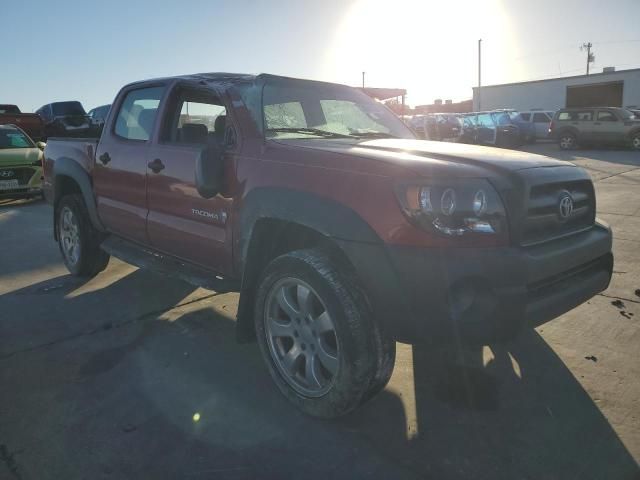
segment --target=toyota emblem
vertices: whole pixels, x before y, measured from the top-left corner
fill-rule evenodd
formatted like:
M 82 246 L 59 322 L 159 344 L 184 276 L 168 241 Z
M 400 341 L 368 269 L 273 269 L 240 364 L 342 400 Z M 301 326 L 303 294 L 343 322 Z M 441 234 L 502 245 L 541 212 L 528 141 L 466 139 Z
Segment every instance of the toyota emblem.
M 573 198 L 571 196 L 568 192 L 563 192 L 560 197 L 559 204 L 559 214 L 560 218 L 564 221 L 568 219 L 572 215 L 574 206 L 573 202 Z
M 4 170 L 0 171 L 0 177 L 6 178 L 15 176 L 14 175 L 14 172 L 11 170 Z

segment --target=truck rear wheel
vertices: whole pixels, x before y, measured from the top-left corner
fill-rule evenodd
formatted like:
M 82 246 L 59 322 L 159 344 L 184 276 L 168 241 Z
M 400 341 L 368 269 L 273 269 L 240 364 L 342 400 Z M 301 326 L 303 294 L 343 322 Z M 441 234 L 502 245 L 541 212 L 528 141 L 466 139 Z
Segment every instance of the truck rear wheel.
M 338 266 L 328 254 L 316 249 L 291 252 L 274 259 L 263 272 L 257 292 L 255 320 L 258 343 L 275 383 L 284 395 L 302 411 L 315 417 L 332 418 L 346 414 L 379 392 L 389 381 L 395 361 L 395 342 L 385 335 L 373 319 L 368 304 L 353 275 Z
M 56 211 L 57 218 L 56 224 L 58 243 L 65 265 L 71 274 L 75 276 L 93 277 L 106 268 L 110 256 L 99 247 L 100 241 L 99 233 L 92 227 L 82 196 L 77 194 L 65 195 L 59 202 Z

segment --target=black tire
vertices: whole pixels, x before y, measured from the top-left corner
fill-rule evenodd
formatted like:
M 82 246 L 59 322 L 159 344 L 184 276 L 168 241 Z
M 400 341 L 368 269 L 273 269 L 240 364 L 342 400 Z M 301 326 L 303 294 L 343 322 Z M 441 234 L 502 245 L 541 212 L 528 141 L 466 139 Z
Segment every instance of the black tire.
M 562 132 L 558 137 L 558 146 L 563 150 L 574 150 L 577 146 L 577 139 L 576 135 L 570 132 Z
M 56 209 L 56 224 L 58 243 L 65 265 L 72 275 L 82 277 L 93 277 L 105 269 L 109 261 L 110 256 L 99 247 L 102 238 L 100 234 L 91 224 L 83 198 L 78 194 L 71 194 L 63 197 L 58 203 Z M 66 230 L 64 224 L 64 215 L 68 215 L 69 211 L 75 223 L 78 249 L 76 255 L 71 255 L 65 247 Z
M 640 132 L 637 132 L 631 136 L 631 148 L 634 150 L 640 150 Z
M 285 397 L 305 413 L 315 417 L 334 418 L 347 414 L 383 389 L 391 377 L 395 361 L 395 342 L 382 331 L 374 320 L 364 294 L 358 285 L 357 279 L 349 272 L 339 266 L 329 254 L 317 249 L 292 251 L 275 259 L 266 267 L 261 276 L 256 296 L 255 323 L 258 342 L 264 359 L 276 384 Z M 292 383 L 291 377 L 282 371 L 281 362 L 273 351 L 273 339 L 269 334 L 267 325 L 271 302 L 275 298 L 278 286 L 285 281 L 301 282 L 309 287 L 316 294 L 324 309 L 332 319 L 337 348 L 337 369 L 323 393 L 315 395 L 302 393 Z M 306 355 L 312 355 L 310 349 Z M 304 364 L 308 361 L 305 355 Z

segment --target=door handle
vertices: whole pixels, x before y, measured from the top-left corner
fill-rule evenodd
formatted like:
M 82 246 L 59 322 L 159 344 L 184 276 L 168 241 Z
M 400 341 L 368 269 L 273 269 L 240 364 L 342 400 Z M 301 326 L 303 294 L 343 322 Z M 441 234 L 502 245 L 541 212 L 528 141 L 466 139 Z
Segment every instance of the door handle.
M 109 156 L 108 152 L 106 152 L 99 156 L 99 159 L 103 165 L 105 165 L 111 161 L 110 154 Z
M 148 167 L 155 173 L 158 173 L 165 168 L 165 167 L 161 160 L 160 159 L 156 159 L 148 163 Z

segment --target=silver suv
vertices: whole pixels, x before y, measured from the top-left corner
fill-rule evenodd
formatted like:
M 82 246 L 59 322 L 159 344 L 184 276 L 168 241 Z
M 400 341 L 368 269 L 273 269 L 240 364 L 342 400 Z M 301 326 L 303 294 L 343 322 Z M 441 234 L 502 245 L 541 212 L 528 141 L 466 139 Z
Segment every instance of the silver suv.
M 611 107 L 599 107 L 597 108 L 570 108 L 562 109 L 556 112 L 549 126 L 549 135 L 557 141 L 561 149 L 573 149 L 579 145 L 590 144 L 628 145 L 635 149 L 640 151 L 640 119 L 626 109 Z

